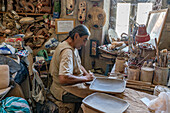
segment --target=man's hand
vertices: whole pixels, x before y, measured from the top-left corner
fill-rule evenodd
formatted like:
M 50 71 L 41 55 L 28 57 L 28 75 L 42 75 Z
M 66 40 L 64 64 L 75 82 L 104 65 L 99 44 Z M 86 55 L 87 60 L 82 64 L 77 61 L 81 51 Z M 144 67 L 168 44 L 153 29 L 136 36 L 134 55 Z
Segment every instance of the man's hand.
M 95 77 L 93 73 L 89 71 L 89 73 L 84 76 L 87 78 L 87 82 L 92 81 L 94 78 Z
M 69 75 L 59 75 L 59 83 L 62 85 L 71 85 L 79 83 L 88 82 L 92 81 L 94 78 L 94 74 L 92 73 L 86 73 L 86 75 L 85 76 L 81 76 Z

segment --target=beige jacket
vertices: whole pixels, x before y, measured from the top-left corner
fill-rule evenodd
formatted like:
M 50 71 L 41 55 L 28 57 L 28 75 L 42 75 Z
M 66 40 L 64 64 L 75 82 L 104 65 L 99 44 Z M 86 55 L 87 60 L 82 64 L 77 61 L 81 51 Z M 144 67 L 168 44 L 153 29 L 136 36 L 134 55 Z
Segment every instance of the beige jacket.
M 56 49 L 53 56 L 52 60 L 50 64 L 50 72 L 53 78 L 53 82 L 51 86 L 50 90 L 54 97 L 59 100 L 62 100 L 62 95 L 66 93 L 67 92 L 64 88 L 64 86 L 61 86 L 59 83 L 58 79 L 59 73 L 61 73 L 65 75 L 70 74 L 77 75 L 81 76 L 83 73 L 80 68 L 81 63 L 79 55 L 77 49 L 72 48 L 65 40 L 64 42 L 60 43 Z M 64 49 L 68 49 L 72 50 L 72 52 L 73 55 L 70 56 L 73 56 L 73 69 L 72 71 L 74 72 L 69 73 L 61 72 L 61 69 L 59 72 L 60 66 L 60 65 L 64 65 L 65 64 L 61 62 L 62 60 L 62 58 L 60 58 L 60 54 L 61 55 L 63 50 L 66 50 Z

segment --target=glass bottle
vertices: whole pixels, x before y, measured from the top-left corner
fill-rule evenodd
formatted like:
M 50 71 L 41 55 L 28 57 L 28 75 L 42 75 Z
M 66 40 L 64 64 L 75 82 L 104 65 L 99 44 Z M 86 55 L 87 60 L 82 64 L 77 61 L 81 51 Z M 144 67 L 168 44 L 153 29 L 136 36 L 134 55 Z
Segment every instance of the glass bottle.
M 5 2 L 6 1 L 2 0 L 2 11 L 5 12 Z
M 16 20 L 15 22 L 17 30 L 18 29 L 22 28 L 21 27 L 17 22 Z

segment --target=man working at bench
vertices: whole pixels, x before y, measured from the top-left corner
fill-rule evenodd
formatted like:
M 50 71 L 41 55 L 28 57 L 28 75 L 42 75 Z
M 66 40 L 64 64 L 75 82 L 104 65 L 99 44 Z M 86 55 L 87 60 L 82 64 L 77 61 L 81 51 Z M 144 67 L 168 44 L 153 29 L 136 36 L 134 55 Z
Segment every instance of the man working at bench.
M 61 43 L 58 45 L 54 53 L 52 60 L 50 64 L 50 72 L 53 78 L 53 81 L 50 90 L 52 94 L 55 98 L 64 102 L 72 102 L 76 103 L 77 102 L 81 102 L 83 98 L 92 93 L 92 91 L 89 91 L 87 87 L 82 83 L 87 82 L 88 82 L 93 80 L 94 76 L 92 73 L 88 73 L 85 69 L 81 64 L 81 62 L 79 54 L 77 49 L 81 49 L 81 47 L 86 45 L 86 44 L 89 39 L 90 33 L 88 28 L 84 25 L 77 25 L 73 30 L 69 32 L 69 36 Z

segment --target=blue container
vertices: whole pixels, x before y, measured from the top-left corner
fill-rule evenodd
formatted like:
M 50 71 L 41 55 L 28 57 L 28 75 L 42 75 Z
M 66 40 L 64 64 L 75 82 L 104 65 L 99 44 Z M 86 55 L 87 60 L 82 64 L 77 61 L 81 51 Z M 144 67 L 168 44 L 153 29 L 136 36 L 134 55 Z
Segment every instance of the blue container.
M 59 18 L 60 17 L 60 13 L 58 12 L 53 12 L 53 18 L 56 19 L 54 18 Z

